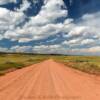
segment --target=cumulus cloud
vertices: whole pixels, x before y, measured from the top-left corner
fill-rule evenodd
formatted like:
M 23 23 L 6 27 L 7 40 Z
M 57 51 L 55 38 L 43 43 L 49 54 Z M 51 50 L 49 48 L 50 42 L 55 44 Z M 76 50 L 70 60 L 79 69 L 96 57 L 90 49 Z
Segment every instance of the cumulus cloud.
M 72 50 L 72 54 L 76 54 L 77 56 L 77 54 L 84 55 L 82 54 L 87 55 L 100 55 L 100 46 L 93 46 L 95 47 L 86 48 L 82 48 L 78 49 L 80 48 L 76 49 L 72 49 L 71 52 Z
M 16 10 L 22 12 L 25 11 L 30 7 L 31 3 L 27 0 L 23 0 L 21 6 L 20 4 L 20 9 L 18 9 Z
M 34 46 L 32 50 L 32 51 L 36 53 L 39 53 L 46 54 L 44 53 L 49 54 L 56 54 L 54 53 L 59 54 L 60 50 L 59 50 L 61 47 L 62 46 L 57 44 L 55 45 L 46 45 Z
M 13 19 L 14 20 L 14 22 L 12 21 L 5 23 L 8 24 L 7 27 L 11 23 L 15 23 L 11 26 L 8 27 L 10 27 L 13 29 L 9 30 L 11 29 L 7 29 L 7 30 L 4 34 L 4 38 L 7 38 L 11 40 L 17 40 L 19 42 L 27 42 L 29 41 L 43 39 L 48 38 L 48 37 L 56 34 L 62 32 L 64 26 L 62 22 L 58 23 L 57 20 L 59 20 L 61 18 L 65 18 L 67 15 L 67 10 L 61 8 L 62 6 L 65 7 L 64 2 L 61 0 L 55 1 L 57 0 L 49 0 L 44 3 L 44 5 L 41 10 L 39 14 L 34 17 L 30 17 L 30 21 L 26 23 L 23 27 L 14 27 L 17 23 L 24 20 L 24 16 L 23 11 L 27 9 L 29 6 L 29 5 L 28 1 L 26 0 L 25 0 L 22 4 L 21 9 L 17 10 L 17 12 L 12 12 L 6 9 L 1 8 L 1 12 L 3 12 L 4 14 L 1 14 L 2 16 L 0 17 L 3 17 L 4 15 L 8 17 L 7 18 L 11 17 L 10 19 Z M 10 12 L 13 17 L 9 16 Z M 5 13 L 2 11 L 5 10 Z M 24 3 L 24 2 L 28 2 L 27 3 Z M 4 19 L 7 20 L 6 18 Z
M 92 53 L 96 54 L 96 52 L 98 53 L 100 49 L 99 47 L 100 45 L 100 24 L 97 22 L 100 22 L 100 12 L 88 14 L 83 15 L 76 23 L 73 18 L 68 18 L 68 12 L 67 8 L 64 4 L 63 0 L 44 0 L 44 4 L 41 9 L 39 13 L 35 16 L 28 17 L 24 13 L 30 6 L 31 5 L 29 1 L 27 0 L 23 0 L 23 2 L 20 7 L 21 8 L 14 10 L 16 11 L 11 11 L 5 8 L 1 8 L 0 6 L 0 40 L 4 39 L 8 39 L 13 42 L 13 41 L 17 41 L 19 43 L 17 44 L 23 43 L 27 43 L 31 41 L 35 41 L 47 39 L 52 36 L 55 36 L 54 40 L 57 42 L 52 45 L 46 44 L 36 45 L 33 46 L 29 44 L 29 46 L 24 46 L 26 45 L 20 46 L 19 45 L 11 47 L 10 50 L 14 52 L 28 52 L 45 53 L 49 53 L 68 54 L 74 54 L 76 51 L 76 54 L 80 54 L 80 53 L 84 54 L 88 53 L 92 54 Z M 4 4 L 10 2 L 16 2 L 16 0 L 1 0 L 0 4 Z M 57 38 L 55 37 L 59 34 L 61 34 L 60 37 L 62 37 L 57 39 Z M 34 3 L 38 2 L 38 0 L 33 0 Z M 26 21 L 25 23 L 27 17 L 28 20 L 27 23 Z M 71 1 L 70 4 L 72 3 L 72 0 L 69 1 Z M 58 42 L 61 40 L 61 41 L 59 44 Z M 49 41 L 51 40 L 46 40 Z
M 0 33 L 0 40 L 4 39 L 3 38 L 3 37 Z
M 4 47 L 0 47 L 0 52 L 8 52 L 8 48 Z
M 81 44 L 86 45 L 87 44 L 91 44 L 95 42 L 95 40 L 93 39 L 84 39 L 81 43 Z
M 14 39 L 14 34 L 15 36 L 18 35 L 15 31 L 18 25 L 19 25 L 24 22 L 24 21 L 26 17 L 23 12 L 17 12 L 9 11 L 8 9 L 4 8 L 0 8 L 0 34 L 2 37 L 2 39 L 5 38 L 12 39 L 10 40 Z M 8 35 L 12 34 L 12 36 L 11 37 L 13 38 L 10 38 L 10 36 Z
M 89 30 L 87 31 L 95 34 L 97 34 L 97 35 L 100 39 L 100 27 L 99 29 L 100 25 L 98 22 L 100 21 L 100 11 L 92 14 L 87 14 L 83 15 L 79 24 L 80 25 L 85 25 L 83 26 L 88 27 Z
M 10 49 L 11 52 L 31 52 L 32 48 L 31 46 L 22 46 L 16 45 L 18 46 L 15 46 L 11 48 Z
M 11 27 L 11 25 L 13 30 L 13 27 L 21 23 L 21 21 L 22 23 L 25 18 L 25 16 L 23 12 L 17 12 L 9 11 L 8 9 L 4 8 L 0 8 L 0 23 L 1 25 L 0 26 L 4 26 L 5 24 L 5 27 Z M 9 29 L 8 28 L 8 30 L 9 30 Z
M 16 3 L 16 0 L 0 0 L 0 5 L 1 5 L 9 3 L 13 3 L 11 2 Z
M 37 46 L 33 47 L 33 50 L 32 51 L 36 53 L 41 53 L 46 54 L 44 53 L 49 54 L 56 54 L 54 53 L 59 54 L 64 54 L 77 55 L 84 55 L 82 54 L 86 55 L 84 54 L 89 55 L 100 55 L 100 46 L 95 46 L 88 48 L 72 48 L 74 49 L 68 48 L 64 48 L 63 45 L 59 44 L 57 45 L 45 45 Z

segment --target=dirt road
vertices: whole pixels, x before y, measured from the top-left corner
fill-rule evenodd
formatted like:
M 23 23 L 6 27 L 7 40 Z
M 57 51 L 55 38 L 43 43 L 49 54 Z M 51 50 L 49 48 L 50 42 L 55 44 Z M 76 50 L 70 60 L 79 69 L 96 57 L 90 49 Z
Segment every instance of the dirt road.
M 9 73 L 7 75 L 0 77 L 0 100 L 100 100 L 100 77 L 92 76 L 76 70 L 66 67 L 62 64 L 56 62 L 52 60 L 46 60 L 46 61 L 36 64 L 33 65 L 29 67 Z

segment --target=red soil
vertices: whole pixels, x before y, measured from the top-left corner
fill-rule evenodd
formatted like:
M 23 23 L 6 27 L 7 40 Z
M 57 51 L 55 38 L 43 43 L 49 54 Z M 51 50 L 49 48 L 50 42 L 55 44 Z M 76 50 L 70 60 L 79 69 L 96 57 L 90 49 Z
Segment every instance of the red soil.
M 100 100 L 100 76 L 92 76 L 88 74 L 82 73 L 84 72 L 77 71 L 73 69 L 66 67 L 62 64 L 56 62 L 52 60 L 48 60 L 43 62 L 42 62 L 23 69 L 18 70 L 14 72 L 9 73 L 4 76 L 0 77 L 0 100 Z

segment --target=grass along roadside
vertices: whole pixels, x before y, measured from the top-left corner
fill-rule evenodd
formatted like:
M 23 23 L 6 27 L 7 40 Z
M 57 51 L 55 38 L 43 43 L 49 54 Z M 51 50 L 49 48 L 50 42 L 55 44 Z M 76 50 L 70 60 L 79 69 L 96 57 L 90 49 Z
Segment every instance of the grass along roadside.
M 85 72 L 91 74 L 100 75 L 100 57 L 96 56 L 68 56 L 67 58 L 66 56 L 64 60 L 64 57 L 62 61 L 62 59 L 59 59 L 57 60 L 72 68 Z
M 50 57 L 57 61 L 65 64 L 65 65 L 78 70 L 91 74 L 100 75 L 100 57 L 98 56 L 52 56 Z
M 45 58 L 39 55 L 34 55 L 20 54 L 0 54 L 0 75 L 3 75 L 7 73 L 8 72 L 13 71 L 17 69 L 20 69 L 29 65 L 40 62 L 44 60 L 45 60 Z
M 100 75 L 100 57 L 96 56 L 72 56 L 56 55 L 42 55 L 26 54 L 0 54 L 0 75 L 3 75 L 8 72 L 13 71 L 17 69 L 19 69 L 35 63 L 37 63 L 47 59 L 51 58 L 59 62 L 61 62 L 70 67 L 86 72 L 92 74 Z

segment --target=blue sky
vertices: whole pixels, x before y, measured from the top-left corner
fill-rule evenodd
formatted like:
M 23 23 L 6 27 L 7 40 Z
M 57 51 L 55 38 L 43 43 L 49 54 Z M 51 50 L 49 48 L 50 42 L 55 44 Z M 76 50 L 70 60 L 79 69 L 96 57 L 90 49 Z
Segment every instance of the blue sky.
M 0 51 L 11 52 L 26 52 L 41 53 L 52 54 L 50 53 L 62 54 L 83 55 L 100 55 L 100 28 L 99 30 L 100 24 L 100 1 L 98 0 L 0 0 Z

